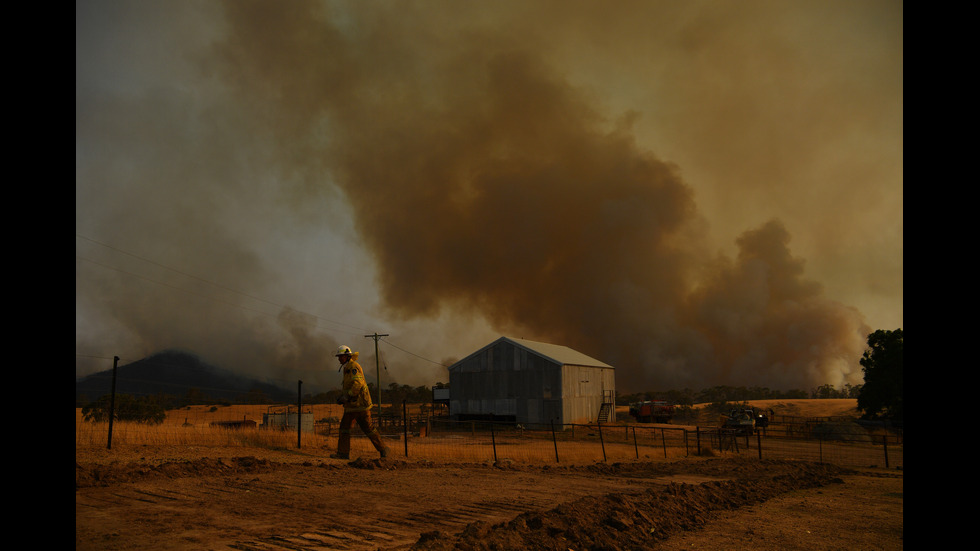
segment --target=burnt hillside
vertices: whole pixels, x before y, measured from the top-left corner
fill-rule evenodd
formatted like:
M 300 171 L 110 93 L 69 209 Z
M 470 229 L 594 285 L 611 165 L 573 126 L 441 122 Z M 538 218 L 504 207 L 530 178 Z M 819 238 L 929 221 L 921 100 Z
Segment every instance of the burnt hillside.
M 196 355 L 185 351 L 168 350 L 128 364 L 117 366 L 116 393 L 143 396 L 164 394 L 176 397 L 185 397 L 191 390 L 216 401 L 243 402 L 249 393 L 261 392 L 268 400 L 275 402 L 287 402 L 296 399 L 295 392 L 291 392 L 274 385 L 254 380 L 208 364 Z M 112 368 L 88 376 L 76 381 L 76 404 L 95 400 L 112 391 Z

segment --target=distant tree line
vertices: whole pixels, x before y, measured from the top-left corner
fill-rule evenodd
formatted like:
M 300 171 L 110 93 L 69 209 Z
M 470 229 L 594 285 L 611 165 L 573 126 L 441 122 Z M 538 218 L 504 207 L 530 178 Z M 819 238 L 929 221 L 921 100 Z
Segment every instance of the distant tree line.
M 901 423 L 903 415 L 903 334 L 901 328 L 894 331 L 878 330 L 868 336 L 868 348 L 860 361 L 866 382 L 862 385 L 845 384 L 839 389 L 829 384 L 822 385 L 808 392 L 800 389 L 781 391 L 766 387 L 716 386 L 696 391 L 689 389 L 625 393 L 617 396 L 616 403 L 624 406 L 634 402 L 650 400 L 664 400 L 680 406 L 691 406 L 698 403 L 722 404 L 737 403 L 752 400 L 857 398 L 858 408 L 869 418 L 889 418 Z M 200 389 L 191 388 L 181 397 L 164 394 L 137 397 L 121 394 L 116 396 L 115 410 L 117 419 L 154 423 L 162 422 L 168 409 L 178 409 L 191 405 L 267 404 L 276 402 L 256 387 L 232 400 L 216 400 Z M 392 382 L 382 393 L 382 403 L 396 406 L 404 402 L 410 404 L 431 403 L 433 398 L 432 388 L 424 386 L 413 387 Z M 84 397 L 76 398 L 76 407 L 82 407 L 84 418 L 91 421 L 108 421 L 110 395 L 105 395 L 91 403 Z M 342 391 L 338 389 L 303 396 L 303 404 L 331 404 L 336 402 Z M 377 386 L 368 382 L 372 398 L 377 401 Z M 437 383 L 433 388 L 446 388 L 445 383 Z
M 864 384 L 858 385 L 845 384 L 839 389 L 829 384 L 824 384 L 808 392 L 798 389 L 779 391 L 763 387 L 747 387 L 717 386 L 696 391 L 686 388 L 682 390 L 650 391 L 617 396 L 617 405 L 626 405 L 630 403 L 649 400 L 665 400 L 680 406 L 690 406 L 697 403 L 722 404 L 736 403 L 751 400 L 786 399 L 822 399 L 845 398 L 857 399 L 857 408 L 864 413 L 865 418 L 885 418 L 902 424 L 904 409 L 903 332 L 901 328 L 894 330 L 878 330 L 868 335 L 867 342 L 868 346 L 860 360 L 864 375 Z
M 117 413 L 124 400 L 127 405 L 131 402 L 143 405 L 153 404 L 165 410 L 182 408 L 193 405 L 257 405 L 278 403 L 278 401 L 270 398 L 259 388 L 254 388 L 232 399 L 216 398 L 200 388 L 189 388 L 186 393 L 180 396 L 162 393 L 153 395 L 137 396 L 126 394 L 116 394 Z M 425 386 L 412 387 L 408 385 L 402 385 L 392 382 L 382 392 L 382 399 L 385 404 L 400 404 L 404 402 L 414 404 L 432 402 L 432 389 Z M 81 395 L 76 398 L 76 406 L 86 411 L 98 412 L 105 408 L 107 417 L 110 395 L 106 394 L 92 402 L 87 396 Z M 305 394 L 302 399 L 304 404 L 334 404 L 342 392 L 339 387 L 328 391 L 315 394 Z M 369 381 L 368 385 L 373 401 L 377 400 L 377 386 Z M 100 413 L 92 413 L 93 420 L 99 420 Z M 447 385 L 438 382 L 434 388 L 441 388 Z
M 165 409 L 180 409 L 192 405 L 254 405 L 274 403 L 277 401 L 268 397 L 265 392 L 256 387 L 231 399 L 214 397 L 207 392 L 198 388 L 190 388 L 182 395 L 175 395 L 167 393 L 160 393 L 148 395 L 138 395 L 117 393 L 117 405 L 120 396 L 127 396 L 131 399 L 146 403 L 154 403 Z M 76 396 L 76 407 L 94 407 L 98 403 L 109 400 L 110 394 L 105 394 L 93 402 L 86 394 Z
M 412 387 L 408 385 L 400 385 L 393 381 L 382 392 L 381 400 L 385 404 L 401 404 L 403 401 L 410 404 L 431 403 L 433 398 L 432 388 L 424 386 Z M 303 404 L 334 404 L 343 392 L 338 388 L 326 392 L 322 392 L 315 395 L 304 395 Z M 377 402 L 378 396 L 376 383 L 367 382 L 373 402 Z M 440 387 L 443 383 L 437 383 L 436 388 Z
M 845 398 L 858 398 L 863 388 L 863 385 L 856 385 L 844 384 L 842 388 L 838 389 L 829 384 L 825 384 L 818 387 L 811 392 L 811 398 L 822 399 Z
M 645 392 L 618 395 L 616 401 L 617 405 L 628 405 L 629 403 L 650 400 L 664 400 L 677 405 L 688 406 L 699 403 L 717 403 L 740 402 L 750 400 L 779 399 L 800 399 L 811 398 L 810 393 L 803 390 L 794 389 L 786 391 L 773 390 L 767 387 L 752 387 L 720 385 L 696 391 L 689 388 L 678 390 L 668 390 L 662 391 L 652 390 Z
M 845 384 L 839 389 L 830 384 L 825 384 L 809 391 L 794 389 L 783 391 L 770 389 L 766 387 L 717 386 L 696 391 L 686 388 L 682 390 L 651 391 L 628 394 L 622 394 L 617 397 L 617 405 L 626 405 L 630 403 L 649 400 L 664 400 L 677 405 L 691 405 L 699 403 L 739 402 L 751 400 L 796 399 L 816 399 L 859 398 L 864 385 Z
M 112 411 L 114 419 L 122 421 L 130 421 L 153 425 L 162 423 L 166 417 L 166 408 L 156 397 L 148 396 L 135 397 L 127 394 L 117 394 L 113 402 L 111 395 L 104 395 L 97 400 L 82 407 L 83 420 L 94 422 L 107 422 Z

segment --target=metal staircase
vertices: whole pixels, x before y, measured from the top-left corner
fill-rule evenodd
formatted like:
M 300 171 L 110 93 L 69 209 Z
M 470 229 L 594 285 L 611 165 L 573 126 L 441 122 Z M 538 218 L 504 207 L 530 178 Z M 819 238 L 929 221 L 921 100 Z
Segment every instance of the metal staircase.
M 597 420 L 598 423 L 609 422 L 615 422 L 615 390 L 602 390 L 602 401 L 598 415 Z
M 612 412 L 613 403 L 605 402 L 601 404 L 599 412 L 597 421 L 600 423 L 606 422 L 609 420 L 610 412 Z

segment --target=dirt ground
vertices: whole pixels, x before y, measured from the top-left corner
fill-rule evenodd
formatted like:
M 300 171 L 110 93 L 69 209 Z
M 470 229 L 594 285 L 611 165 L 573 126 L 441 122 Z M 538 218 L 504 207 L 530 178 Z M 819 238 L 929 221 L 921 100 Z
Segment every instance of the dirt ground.
M 76 452 L 76 550 L 182 549 L 271 551 L 336 549 L 341 550 L 631 550 L 750 549 L 754 551 L 800 549 L 894 550 L 903 548 L 903 470 L 849 469 L 823 464 L 716 457 L 673 461 L 559 466 L 460 464 L 365 457 L 344 461 L 298 451 L 231 448 L 226 450 L 153 447 Z

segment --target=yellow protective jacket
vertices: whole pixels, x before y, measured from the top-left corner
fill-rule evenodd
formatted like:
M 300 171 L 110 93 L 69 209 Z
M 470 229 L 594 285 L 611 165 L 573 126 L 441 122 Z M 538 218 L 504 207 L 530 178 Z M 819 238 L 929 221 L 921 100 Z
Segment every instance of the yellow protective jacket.
M 353 412 L 366 411 L 370 410 L 373 404 L 370 396 L 369 389 L 366 383 L 362 367 L 356 361 L 360 352 L 354 352 L 351 359 L 342 366 L 343 376 L 343 383 L 342 392 L 345 399 L 344 408 L 345 412 Z

